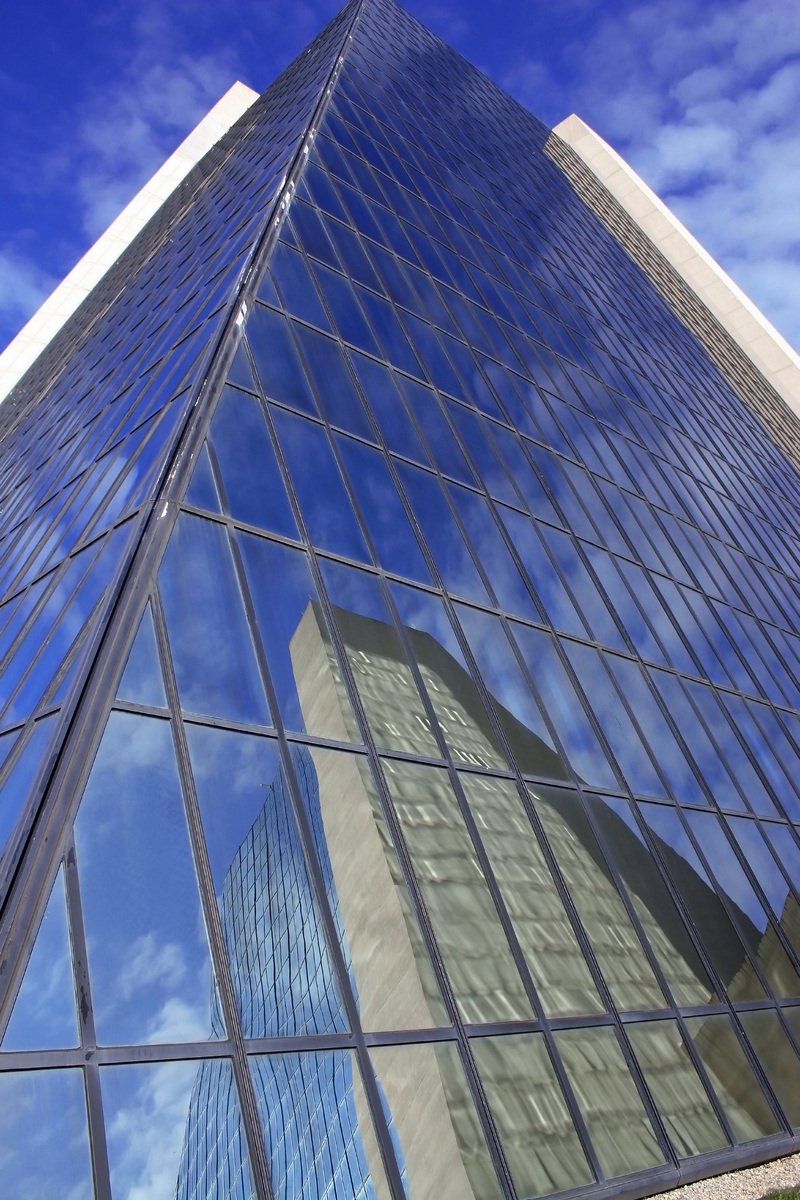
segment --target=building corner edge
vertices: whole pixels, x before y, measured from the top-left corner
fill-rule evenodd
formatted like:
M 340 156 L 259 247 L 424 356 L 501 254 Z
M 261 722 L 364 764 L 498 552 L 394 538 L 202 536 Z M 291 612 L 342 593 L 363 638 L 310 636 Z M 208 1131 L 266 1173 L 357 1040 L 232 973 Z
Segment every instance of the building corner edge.
M 685 324 L 689 326 L 727 377 L 764 420 L 768 419 L 760 404 L 753 405 L 752 380 L 745 379 L 746 363 L 761 380 L 780 398 L 796 417 L 800 417 L 800 357 L 738 286 L 617 151 L 575 113 L 555 125 L 545 144 L 545 152 L 567 175 L 582 198 L 658 286 Z M 678 279 L 665 280 L 664 267 Z M 695 304 L 685 294 L 688 289 Z

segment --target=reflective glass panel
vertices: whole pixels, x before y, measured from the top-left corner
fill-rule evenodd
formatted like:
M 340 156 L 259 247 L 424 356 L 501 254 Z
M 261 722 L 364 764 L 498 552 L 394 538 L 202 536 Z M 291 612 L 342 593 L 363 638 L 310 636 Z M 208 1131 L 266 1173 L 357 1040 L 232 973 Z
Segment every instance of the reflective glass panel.
M 312 377 L 320 410 L 331 424 L 369 438 L 374 435 L 365 414 L 345 357 L 338 342 L 292 322 L 295 335 L 302 346 Z
M 716 880 L 719 891 L 727 898 L 730 914 L 740 930 L 753 958 L 758 964 L 775 995 L 792 997 L 800 994 L 800 979 L 768 918 L 767 913 L 750 882 L 725 833 L 720 817 L 689 810 L 686 815 L 690 829 L 694 834 Z
M 378 1147 L 368 1114 L 358 1068 L 351 1051 L 338 1050 L 313 1053 L 263 1055 L 250 1060 L 271 1181 L 275 1195 L 284 1200 L 380 1200 L 389 1199 Z
M 455 609 L 500 723 L 519 767 L 524 773 L 559 779 L 568 778 L 567 766 L 553 748 L 549 732 L 499 618 L 490 614 L 457 603 Z
M 775 1011 L 763 1010 L 739 1013 L 741 1023 L 772 1088 L 791 1125 L 796 1128 L 800 1125 L 800 1065 L 796 1051 L 791 1045 Z M 793 1032 L 798 1032 L 796 1019 Z
M 336 621 L 372 733 L 378 745 L 439 757 L 439 750 L 397 631 L 393 625 L 377 577 L 330 562 L 323 562 L 322 567 L 325 584 L 334 607 Z
M 166 699 L 156 645 L 151 609 L 148 603 L 144 611 L 117 693 L 119 699 L 160 707 L 166 707 Z
M 75 821 L 75 838 L 97 1034 L 103 1045 L 202 1040 L 222 1032 L 219 1025 L 212 1030 L 211 1006 L 213 1001 L 210 961 L 168 721 L 112 712 Z
M 737 1139 L 743 1142 L 776 1133 L 779 1129 L 778 1121 L 772 1112 L 728 1017 L 723 1015 L 688 1018 L 686 1024 L 693 1042 Z
M 361 741 L 305 552 L 242 533 L 239 540 L 261 640 L 266 651 L 270 673 L 285 727 L 291 730 L 308 732 L 347 741 Z
M 398 1148 L 398 1156 L 405 1173 L 409 1197 L 435 1197 L 439 1200 L 500 1200 L 502 1195 L 476 1112 L 456 1046 L 446 1041 L 431 1044 L 376 1047 L 371 1050 L 371 1057 L 385 1101 Z
M 319 425 L 275 409 L 274 419 L 311 542 L 320 548 L 365 561 L 370 559 L 345 488 L 343 480 L 324 429 Z
M 113 1200 L 124 1200 L 136 1196 L 177 1196 L 180 1200 L 223 1194 L 231 1200 L 250 1200 L 255 1196 L 238 1099 L 229 1059 L 216 1059 L 104 1067 L 100 1072 Z
M 76 1070 L 45 1070 L 0 1073 L 0 1194 L 9 1197 L 40 1197 L 73 1196 L 78 1200 L 91 1200 L 95 1196 L 92 1180 L 82 1071 Z
M 532 619 L 539 619 L 539 613 L 528 588 L 492 515 L 490 504 L 480 494 L 450 484 L 448 490 L 478 559 L 487 575 L 500 607 L 511 613 L 517 613 Z
M 455 762 L 485 766 L 507 766 L 498 735 L 489 719 L 477 686 L 468 671 L 466 662 L 440 597 L 405 585 L 392 584 L 391 591 L 440 727 Z
M 297 537 L 296 525 L 290 510 L 284 486 L 259 399 L 226 385 L 219 400 L 210 429 L 209 438 L 216 454 L 226 501 L 226 511 L 237 520 L 291 537 Z
M 384 774 L 429 916 L 464 1021 L 480 1022 L 531 1018 L 531 1009 L 466 826 L 445 770 L 385 759 Z
M 338 437 L 337 441 L 354 491 L 357 497 L 380 564 L 388 571 L 430 583 L 430 574 L 383 454 L 379 451 L 348 438 Z
M 289 783 L 274 740 L 201 726 L 186 725 L 192 765 L 235 994 L 245 1036 L 268 1037 L 330 1032 L 346 1028 L 346 1020 L 326 937 L 311 884 L 294 815 Z M 297 780 L 312 827 L 329 902 L 337 909 L 336 881 L 325 840 L 317 776 L 307 748 L 294 747 L 293 756 Z
M 59 868 L 33 947 L 0 1049 L 4 1051 L 72 1047 L 78 1045 L 74 989 L 64 887 L 63 870 Z
M 471 1047 L 516 1189 L 521 1196 L 535 1197 L 590 1183 L 593 1177 L 584 1155 L 541 1035 L 524 1035 L 472 1039 Z
M 768 839 L 791 881 L 796 895 L 800 894 L 800 845 L 789 826 L 763 822 L 759 822 L 762 832 Z
M 545 1011 L 551 1016 L 569 1016 L 602 1011 L 602 1005 L 547 863 L 515 786 L 510 780 L 463 774 L 461 780 L 496 879 Z
M 616 778 L 557 649 L 558 642 L 549 633 L 510 621 L 510 627 L 538 691 L 543 709 L 553 724 L 574 770 L 580 780 L 594 786 L 616 786 Z
M 747 731 L 740 726 L 737 734 L 736 721 L 732 726 L 716 691 L 710 687 L 703 684 L 686 681 L 685 687 L 705 724 L 722 760 L 737 784 L 744 800 L 738 803 L 727 792 L 727 799 L 734 808 L 746 809 L 745 802 L 755 812 L 767 815 L 776 813 L 775 806 L 740 737 L 747 738 Z
M 159 584 L 165 611 L 172 654 L 182 706 L 187 710 L 262 724 L 268 723 L 268 713 L 226 532 L 219 524 L 183 513 L 178 518 L 159 571 Z
M 665 789 L 646 747 L 620 695 L 616 690 L 605 668 L 612 657 L 582 644 L 564 640 L 562 644 L 580 685 L 621 769 L 625 781 L 634 792 L 661 796 Z M 614 786 L 608 782 L 600 786 Z
M 676 810 L 665 806 L 641 804 L 640 809 L 652 832 L 655 849 L 662 859 L 672 879 L 674 887 L 686 908 L 710 960 L 732 997 L 736 999 L 762 999 L 765 993 L 753 970 L 740 935 L 732 922 L 718 893 L 714 888 L 683 826 Z
M 11 766 L 2 784 L 2 806 L 0 810 L 0 851 L 1 855 L 27 800 L 38 773 L 44 766 L 49 746 L 58 722 L 58 714 L 53 714 L 37 721 L 26 743 Z
M 260 305 L 255 305 L 247 323 L 247 339 L 250 345 L 264 392 L 268 397 L 308 413 L 316 413 L 316 407 L 308 380 L 301 364 L 297 348 L 290 334 L 289 323 L 283 316 Z
M 757 882 L 773 916 L 796 953 L 800 954 L 800 926 L 797 900 L 787 884 L 786 877 L 776 862 L 762 835 L 764 824 L 745 818 L 728 818 L 728 825 L 734 834 L 747 864 Z M 791 874 L 793 865 L 791 849 L 787 847 L 788 852 L 782 862 L 790 878 L 794 878 L 800 887 L 800 876 Z M 775 827 L 789 833 L 788 826 Z
M 328 322 L 310 276 L 306 262 L 302 254 L 279 240 L 272 254 L 270 261 L 270 273 L 289 311 L 324 329 L 328 329 Z
M 688 926 L 671 896 L 658 867 L 626 801 L 620 799 L 591 797 L 589 805 L 605 841 L 606 850 L 625 886 L 650 944 L 665 975 L 677 1004 L 685 1005 L 714 1003 L 718 998 L 689 932 Z
M 665 1160 L 619 1045 L 615 1031 L 608 1027 L 556 1032 L 556 1044 L 582 1112 L 604 1173 L 610 1177 L 646 1169 Z
M 632 1024 L 625 1027 L 635 1054 L 659 1113 L 664 1122 L 677 1157 L 683 1158 L 717 1149 L 727 1144 L 727 1140 L 699 1078 L 675 1021 L 659 1021 L 645 1024 Z
M 489 602 L 487 592 L 447 502 L 441 484 L 434 475 L 402 463 L 397 466 L 399 474 L 431 556 L 448 591 L 485 603 Z
M 306 778 L 314 774 L 318 791 L 318 803 L 309 786 L 303 792 L 318 844 L 318 855 L 330 877 L 330 897 L 356 992 L 363 1027 L 368 1030 L 414 1029 L 449 1024 L 416 916 L 403 876 L 384 813 L 366 756 L 312 748 L 302 758 Z
M 500 512 L 505 526 L 515 546 L 547 618 L 556 629 L 587 637 L 588 631 L 575 603 L 542 543 L 546 539 L 545 527 L 539 525 L 515 510 L 501 507 Z
M 624 904 L 612 874 L 604 858 L 577 793 L 537 786 L 530 794 L 573 902 L 577 909 L 616 1004 L 622 1009 L 662 1008 L 666 1002 Z
M 378 425 L 381 437 L 389 450 L 421 462 L 426 459 L 418 434 L 409 417 L 395 381 L 395 376 L 389 367 L 354 352 L 350 352 L 350 358 Z

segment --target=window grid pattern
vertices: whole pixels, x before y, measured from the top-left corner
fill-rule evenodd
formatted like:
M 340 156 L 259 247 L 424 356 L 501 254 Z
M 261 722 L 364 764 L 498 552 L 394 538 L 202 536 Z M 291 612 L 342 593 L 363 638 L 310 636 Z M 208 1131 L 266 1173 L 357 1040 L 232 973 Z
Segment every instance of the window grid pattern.
M 43 715 L 61 707 L 81 680 L 116 593 L 115 584 L 127 567 L 205 370 L 262 230 L 267 224 L 322 87 L 330 73 L 351 13 L 344 10 L 301 59 L 290 67 L 190 174 L 137 238 L 4 403 L 0 415 L 0 669 L 5 678 L 0 700 L 0 731 L 12 730 L 17 745 L 0 774 L 6 810 L 0 830 L 0 852 L 8 850 L 6 871 L 14 869 L 15 847 L 7 842 L 27 804 L 27 825 L 36 809 L 36 780 L 48 757 L 37 747 L 38 761 L 29 764 Z M 106 578 L 104 592 L 91 585 L 75 593 L 74 578 L 98 549 L 102 562 L 94 568 L 95 579 Z M 48 720 L 51 753 L 55 753 L 70 709 L 61 721 Z M 14 687 L 27 669 L 23 686 Z

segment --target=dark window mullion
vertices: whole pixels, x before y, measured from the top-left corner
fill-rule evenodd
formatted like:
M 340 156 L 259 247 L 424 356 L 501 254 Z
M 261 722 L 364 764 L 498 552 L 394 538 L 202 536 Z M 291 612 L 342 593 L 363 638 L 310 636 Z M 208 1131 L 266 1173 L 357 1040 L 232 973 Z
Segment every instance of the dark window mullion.
M 161 668 L 171 716 L 170 722 L 188 829 L 214 970 L 213 972 L 225 1026 L 231 1044 L 233 1072 L 239 1095 L 243 1122 L 254 1183 L 260 1200 L 273 1200 L 273 1192 L 269 1178 L 256 1098 L 239 1021 L 235 991 L 225 946 L 225 939 L 216 898 L 186 737 L 183 725 L 178 688 L 171 653 L 166 622 L 157 585 L 149 597 Z

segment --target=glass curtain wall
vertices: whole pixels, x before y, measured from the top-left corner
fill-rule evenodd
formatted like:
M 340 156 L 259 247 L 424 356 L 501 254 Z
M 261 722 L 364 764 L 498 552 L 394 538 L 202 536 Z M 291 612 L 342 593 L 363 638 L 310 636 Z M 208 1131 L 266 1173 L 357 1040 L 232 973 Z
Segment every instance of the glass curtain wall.
M 141 588 L 136 631 L 73 823 L 64 833 L 37 934 L 0 1045 L 0 1177 L 54 1194 L 181 1197 L 521 1199 L 677 1181 L 678 1172 L 787 1148 L 800 1125 L 800 806 L 799 473 L 542 151 L 545 129 L 390 0 L 366 0 L 285 219 L 266 257 L 154 578 Z M 20 1149 L 35 1126 L 40 1154 Z

